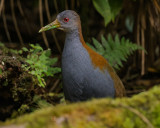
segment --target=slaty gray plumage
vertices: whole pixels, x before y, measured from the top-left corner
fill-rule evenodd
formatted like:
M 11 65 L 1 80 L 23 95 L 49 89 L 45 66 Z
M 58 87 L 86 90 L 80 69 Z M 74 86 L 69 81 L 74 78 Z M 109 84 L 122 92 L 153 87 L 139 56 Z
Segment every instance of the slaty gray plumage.
M 55 21 L 48 25 L 42 28 L 40 31 L 45 31 L 53 28 L 57 28 L 62 30 L 66 32 L 65 46 L 64 47 L 62 57 L 62 70 L 63 84 L 63 88 L 66 100 L 68 100 L 72 102 L 80 101 L 84 101 L 93 98 L 111 97 L 113 98 L 117 96 L 117 97 L 121 97 L 125 95 L 125 89 L 121 81 L 113 69 L 103 57 L 88 47 L 84 41 L 81 30 L 81 24 L 79 15 L 75 12 L 71 10 L 66 10 L 58 14 L 58 15 Z

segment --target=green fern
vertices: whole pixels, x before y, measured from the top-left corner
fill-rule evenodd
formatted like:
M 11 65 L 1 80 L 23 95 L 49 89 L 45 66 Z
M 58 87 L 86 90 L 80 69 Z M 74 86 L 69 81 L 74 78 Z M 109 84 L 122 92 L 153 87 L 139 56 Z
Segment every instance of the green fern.
M 120 40 L 118 35 L 116 35 L 114 39 L 112 37 L 110 33 L 108 36 L 108 40 L 105 39 L 104 36 L 101 36 L 101 43 L 94 38 L 92 38 L 94 46 L 93 46 L 89 44 L 88 45 L 94 50 L 103 56 L 108 60 L 112 67 L 118 70 L 121 68 L 119 67 L 123 67 L 123 63 L 121 62 L 125 61 L 126 62 L 128 57 L 135 51 L 138 50 L 143 50 L 145 49 L 140 46 L 131 42 L 127 39 L 126 40 L 123 36 Z
M 51 57 L 51 50 L 47 49 L 49 50 L 43 50 L 43 48 L 41 46 L 37 45 L 30 44 L 31 48 L 29 49 L 28 49 L 25 47 L 21 48 L 23 49 L 18 51 L 21 55 L 24 52 L 28 53 L 27 58 L 24 58 L 26 63 L 28 64 L 23 64 L 22 67 L 31 74 L 35 76 L 37 79 L 40 87 L 45 87 L 46 83 L 44 77 L 50 76 L 54 76 L 54 74 L 61 72 L 61 69 L 58 67 L 52 67 L 52 65 L 54 65 L 57 61 L 59 59 L 55 58 L 51 58 L 50 55 Z

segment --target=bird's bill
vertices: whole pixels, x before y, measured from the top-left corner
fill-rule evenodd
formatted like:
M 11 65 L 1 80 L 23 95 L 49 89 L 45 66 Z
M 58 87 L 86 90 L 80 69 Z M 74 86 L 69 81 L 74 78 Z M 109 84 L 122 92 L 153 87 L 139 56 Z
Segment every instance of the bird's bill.
M 57 19 L 56 20 L 49 24 L 43 27 L 39 30 L 39 33 L 45 31 L 56 28 L 59 28 L 60 26 L 60 24 Z

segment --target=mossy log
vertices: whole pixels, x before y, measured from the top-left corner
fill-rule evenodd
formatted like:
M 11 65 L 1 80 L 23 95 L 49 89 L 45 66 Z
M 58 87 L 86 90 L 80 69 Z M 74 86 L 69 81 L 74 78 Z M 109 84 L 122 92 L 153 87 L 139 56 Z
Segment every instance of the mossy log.
M 15 128 L 13 127 L 19 128 L 17 127 L 24 128 L 160 128 L 160 86 L 156 86 L 148 92 L 144 92 L 138 95 L 133 96 L 132 98 L 112 99 L 94 99 L 90 101 L 78 103 L 63 105 L 65 104 L 58 105 L 54 107 L 50 107 L 38 110 L 35 112 L 19 117 L 15 119 L 0 123 L 0 128 Z

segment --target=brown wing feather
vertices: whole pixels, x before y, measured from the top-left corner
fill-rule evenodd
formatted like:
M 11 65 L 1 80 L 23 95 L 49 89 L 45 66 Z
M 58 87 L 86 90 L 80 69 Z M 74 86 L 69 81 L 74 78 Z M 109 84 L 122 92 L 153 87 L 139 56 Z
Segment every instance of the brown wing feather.
M 107 61 L 106 60 L 107 65 L 108 66 L 106 66 L 108 71 L 110 74 L 114 82 L 114 84 L 116 92 L 116 97 L 122 97 L 126 95 L 124 86 L 122 82 L 118 76 L 115 72 L 113 68 L 111 67 Z

